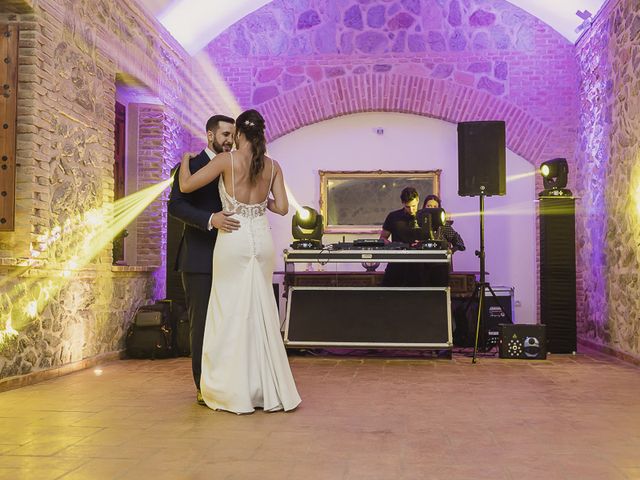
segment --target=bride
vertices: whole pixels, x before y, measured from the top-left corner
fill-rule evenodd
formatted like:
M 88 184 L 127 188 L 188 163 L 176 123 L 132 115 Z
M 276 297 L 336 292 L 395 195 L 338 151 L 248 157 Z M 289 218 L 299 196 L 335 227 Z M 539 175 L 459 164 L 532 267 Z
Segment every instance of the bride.
M 203 349 L 201 385 L 202 396 L 209 408 L 239 413 L 251 413 L 258 406 L 266 411 L 291 410 L 297 407 L 301 401 L 295 385 L 279 330 L 279 318 L 272 287 L 272 276 L 275 264 L 275 251 L 266 214 L 266 209 L 281 215 L 286 215 L 289 207 L 281 168 L 278 163 L 266 156 L 265 123 L 260 113 L 255 110 L 247 110 L 236 119 L 236 151 L 218 155 L 209 163 L 191 176 L 187 154 L 182 159 L 179 180 L 181 191 L 187 193 L 203 187 L 220 175 L 219 188 L 224 210 L 232 212 L 240 222 L 240 228 L 232 232 L 219 231 L 213 258 L 213 280 L 206 321 Z

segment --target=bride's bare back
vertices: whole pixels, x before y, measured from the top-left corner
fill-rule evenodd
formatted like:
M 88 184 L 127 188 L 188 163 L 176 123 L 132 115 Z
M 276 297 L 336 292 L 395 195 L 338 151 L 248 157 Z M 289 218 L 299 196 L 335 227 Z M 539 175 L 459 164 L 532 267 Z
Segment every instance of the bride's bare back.
M 229 153 L 231 160 L 225 167 L 223 177 L 226 191 L 239 202 L 244 204 L 251 205 L 262 203 L 267 198 L 270 193 L 272 182 L 272 174 L 275 180 L 276 166 L 273 160 L 265 155 L 264 160 L 264 166 L 262 170 L 258 175 L 255 182 L 251 184 L 250 177 L 251 158 L 245 154 L 236 151 Z
M 239 202 L 249 205 L 259 204 L 268 199 L 267 208 L 277 214 L 284 215 L 288 214 L 288 200 L 282 171 L 278 163 L 265 155 L 264 167 L 253 184 L 250 180 L 250 171 L 251 157 L 249 152 L 245 150 L 236 150 L 233 154 L 233 163 L 231 153 L 223 153 L 218 155 L 210 162 L 192 175 L 189 170 L 189 159 L 187 155 L 183 156 L 182 163 L 179 173 L 180 188 L 183 193 L 191 192 L 209 183 L 222 174 L 226 191 Z M 268 197 L 271 192 L 273 198 Z M 270 179 L 273 173 L 273 180 Z

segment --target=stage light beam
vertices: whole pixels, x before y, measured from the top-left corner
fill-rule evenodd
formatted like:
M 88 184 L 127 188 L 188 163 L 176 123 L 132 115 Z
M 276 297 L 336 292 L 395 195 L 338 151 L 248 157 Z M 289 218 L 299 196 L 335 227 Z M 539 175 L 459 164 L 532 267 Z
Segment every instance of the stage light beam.
M 506 177 L 506 182 L 509 183 L 517 181 L 528 178 L 533 177 L 536 175 L 536 171 L 532 171 L 520 174 L 510 175 Z
M 56 226 L 41 237 L 41 248 L 37 256 L 48 249 L 52 252 L 47 259 L 38 260 L 40 266 L 50 272 L 47 276 L 24 276 L 35 265 L 33 261 L 27 261 L 26 266 L 7 276 L 0 283 L 0 294 L 9 311 L 4 321 L 5 325 L 0 325 L 0 346 L 9 339 L 17 335 L 17 331 L 38 317 L 56 294 L 66 286 L 76 272 L 85 267 L 108 246 L 118 234 L 147 208 L 172 182 L 174 178 L 170 178 L 103 207 L 85 212 L 67 221 L 64 227 Z M 38 300 L 29 300 L 26 295 L 38 292 Z

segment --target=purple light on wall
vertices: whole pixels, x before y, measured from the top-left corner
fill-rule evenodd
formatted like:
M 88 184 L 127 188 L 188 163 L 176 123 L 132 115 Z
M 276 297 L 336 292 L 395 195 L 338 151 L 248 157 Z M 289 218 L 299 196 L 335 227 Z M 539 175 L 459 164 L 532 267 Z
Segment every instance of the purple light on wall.
M 581 205 L 584 213 L 579 219 L 582 224 L 577 233 L 581 247 L 579 253 L 584 272 L 585 281 L 583 299 L 584 305 L 582 315 L 579 319 L 582 331 L 598 342 L 606 344 L 610 341 L 608 330 L 609 310 L 607 287 L 608 260 L 607 255 L 608 246 L 606 220 L 609 216 L 607 209 L 605 193 L 607 188 L 607 168 L 609 157 L 612 122 L 610 107 L 614 94 L 609 80 L 612 76 L 612 68 L 607 56 L 610 38 L 602 33 L 592 37 L 578 51 L 579 63 L 581 67 L 581 94 L 582 118 L 579 161 L 581 165 L 579 182 L 582 193 Z

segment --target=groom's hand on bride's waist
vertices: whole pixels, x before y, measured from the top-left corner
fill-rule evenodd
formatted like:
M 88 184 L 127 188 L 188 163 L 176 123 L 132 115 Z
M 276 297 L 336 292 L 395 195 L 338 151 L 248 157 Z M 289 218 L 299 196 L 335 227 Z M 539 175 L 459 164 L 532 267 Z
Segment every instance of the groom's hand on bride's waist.
M 212 214 L 209 220 L 209 230 L 215 228 L 218 230 L 228 232 L 234 231 L 239 229 L 240 225 L 239 221 L 232 217 L 235 213 L 226 211 L 221 211 L 216 213 Z

